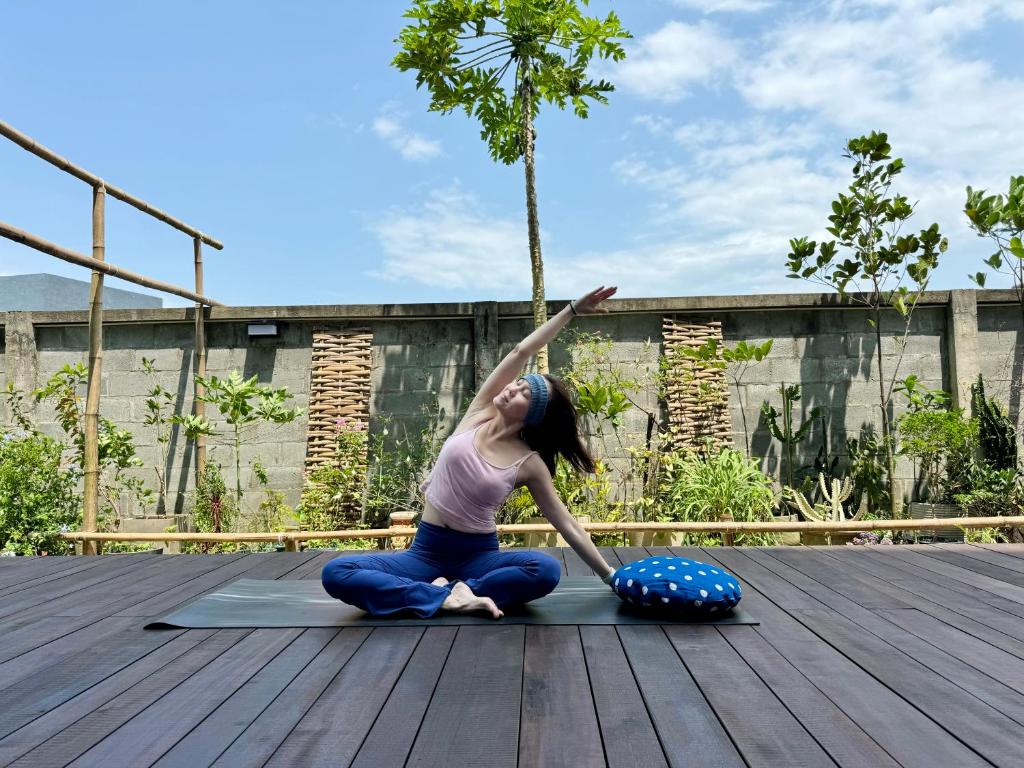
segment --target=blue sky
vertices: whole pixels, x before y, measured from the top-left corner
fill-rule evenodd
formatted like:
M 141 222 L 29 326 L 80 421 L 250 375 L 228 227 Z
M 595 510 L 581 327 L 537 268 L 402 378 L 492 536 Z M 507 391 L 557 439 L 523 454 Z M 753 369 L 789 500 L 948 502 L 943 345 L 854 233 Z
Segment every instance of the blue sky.
M 390 67 L 406 2 L 256 2 L 94 3 L 0 0 L 0 118 L 73 161 L 224 241 L 223 252 L 207 252 L 207 294 L 234 305 L 527 300 L 530 294 L 522 167 L 493 164 L 472 118 L 427 113 L 428 95 L 414 88 L 414 76 Z M 569 299 L 601 284 L 619 286 L 617 298 L 816 291 L 816 286 L 784 277 L 790 236 L 822 237 L 830 202 L 848 184 L 850 165 L 841 155 L 846 138 L 881 129 L 908 166 L 895 187 L 918 203 L 915 229 L 937 221 L 952 245 L 930 284 L 934 288 L 972 287 L 966 277 L 992 249 L 966 229 L 962 212 L 965 185 L 1005 191 L 1010 174 L 1024 174 L 1024 84 L 1017 47 L 1024 34 L 1024 0 L 862 0 L 823 2 L 768 0 L 635 0 L 591 3 L 594 16 L 614 8 L 633 35 L 625 62 L 599 68 L 618 90 L 585 121 L 547 106 L 538 121 L 538 190 L 548 298 Z M 83 253 L 89 251 L 90 189 L 3 139 L 0 143 L 0 219 Z M 189 238 L 113 200 L 107 214 L 107 258 L 113 263 L 182 285 L 192 284 Z M 0 273 L 51 272 L 87 280 L 88 272 L 0 239 Z

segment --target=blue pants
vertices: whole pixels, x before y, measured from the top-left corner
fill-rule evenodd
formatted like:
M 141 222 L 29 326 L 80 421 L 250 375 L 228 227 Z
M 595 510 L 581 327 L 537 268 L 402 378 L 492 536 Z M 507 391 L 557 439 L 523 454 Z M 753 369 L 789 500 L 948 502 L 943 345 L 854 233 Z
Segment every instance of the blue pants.
M 491 597 L 499 608 L 531 601 L 551 592 L 561 579 L 561 564 L 549 554 L 531 552 L 499 551 L 497 533 L 466 533 L 421 521 L 409 550 L 396 554 L 364 554 L 338 557 L 328 562 L 322 570 L 322 583 L 328 594 L 346 603 L 354 605 L 375 616 L 383 616 L 407 610 L 417 617 L 429 617 L 436 613 L 450 593 L 454 581 L 464 581 L 475 595 Z M 429 582 L 442 576 L 452 580 L 444 587 Z

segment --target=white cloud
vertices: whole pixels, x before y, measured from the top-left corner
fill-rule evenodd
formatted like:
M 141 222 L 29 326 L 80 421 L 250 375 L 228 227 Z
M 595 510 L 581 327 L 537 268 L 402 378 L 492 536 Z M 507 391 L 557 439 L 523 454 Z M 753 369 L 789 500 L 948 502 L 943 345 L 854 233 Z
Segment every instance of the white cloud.
M 388 111 L 375 118 L 372 124 L 373 132 L 400 153 L 404 159 L 415 160 L 429 159 L 441 153 L 441 145 L 439 141 L 429 139 L 417 133 L 406 128 L 400 115 L 394 112 Z
M 418 207 L 411 209 L 393 209 L 379 217 L 368 227 L 378 240 L 385 256 L 382 269 L 369 272 L 371 276 L 390 281 L 413 281 L 425 285 L 452 290 L 472 289 L 481 293 L 508 295 L 510 288 L 529 289 L 530 273 L 525 221 L 486 214 L 475 196 L 462 190 L 457 182 L 450 187 L 433 191 Z
M 670 0 L 675 5 L 684 8 L 698 10 L 706 14 L 721 12 L 756 13 L 775 5 L 773 0 Z
M 971 169 L 983 176 L 1024 160 L 1024 79 L 997 73 L 990 61 L 971 57 L 956 50 L 960 37 L 999 21 L 997 16 L 1014 8 L 988 0 L 964 0 L 940 4 L 932 0 L 874 0 L 869 3 L 834 4 L 831 14 L 823 20 L 804 18 L 789 20 L 768 34 L 764 54 L 735 68 L 738 90 L 758 110 L 805 111 L 818 123 L 854 135 L 874 129 L 887 130 L 895 150 L 907 159 L 946 168 Z M 868 5 L 877 13 L 866 17 L 863 12 Z
M 693 25 L 672 21 L 653 33 L 638 39 L 628 50 L 626 59 L 608 72 L 608 76 L 615 82 L 643 97 L 669 102 L 684 98 L 695 85 L 711 85 L 732 66 L 738 55 L 735 43 L 721 34 L 715 25 L 705 21 Z
M 632 153 L 614 165 L 622 181 L 646 191 L 652 199 L 644 252 L 691 253 L 694 248 L 729 266 L 727 272 L 711 270 L 702 289 L 716 293 L 723 284 L 756 289 L 794 290 L 795 282 L 782 279 L 789 237 L 830 238 L 824 230 L 831 200 L 850 183 L 850 162 L 841 156 L 846 139 L 875 130 L 887 131 L 895 153 L 908 163 L 893 188 L 918 204 L 908 232 L 937 221 L 952 243 L 932 287 L 962 286 L 989 250 L 968 228 L 962 212 L 965 185 L 1005 191 L 1008 175 L 1024 170 L 1024 81 L 1013 68 L 1001 70 L 975 45 L 986 28 L 1023 19 L 1022 3 L 991 0 L 831 0 L 809 9 L 805 5 L 776 21 L 759 37 L 729 43 L 733 51 L 744 50 L 714 77 L 734 86 L 741 98 L 728 106 L 739 118 L 678 122 L 671 112 L 639 115 L 632 120 L 665 144 L 642 157 Z M 639 95 L 664 100 L 654 87 Z

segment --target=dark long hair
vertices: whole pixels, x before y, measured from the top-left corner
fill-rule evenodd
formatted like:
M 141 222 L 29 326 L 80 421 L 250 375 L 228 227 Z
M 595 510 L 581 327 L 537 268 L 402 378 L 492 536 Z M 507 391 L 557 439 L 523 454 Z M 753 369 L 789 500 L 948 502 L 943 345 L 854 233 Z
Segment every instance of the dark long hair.
M 552 386 L 552 391 L 542 422 L 536 425 L 523 426 L 521 436 L 531 449 L 538 452 L 546 465 L 552 477 L 555 477 L 557 456 L 561 455 L 580 472 L 594 473 L 595 463 L 581 439 L 578 431 L 577 414 L 569 392 L 562 380 L 547 374 L 541 374 Z

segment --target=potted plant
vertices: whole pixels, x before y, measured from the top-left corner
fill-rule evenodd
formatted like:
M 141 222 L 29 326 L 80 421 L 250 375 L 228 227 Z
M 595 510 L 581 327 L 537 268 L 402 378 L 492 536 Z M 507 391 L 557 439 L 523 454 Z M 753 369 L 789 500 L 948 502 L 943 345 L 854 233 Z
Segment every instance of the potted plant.
M 909 506 L 910 517 L 914 519 L 962 517 L 965 509 L 955 502 L 955 496 L 969 489 L 978 431 L 976 419 L 965 419 L 962 409 L 930 409 L 911 412 L 901 417 L 898 423 L 901 452 L 915 459 L 922 473 L 915 499 Z M 915 531 L 914 541 L 963 541 L 963 532 L 959 530 L 933 530 Z

